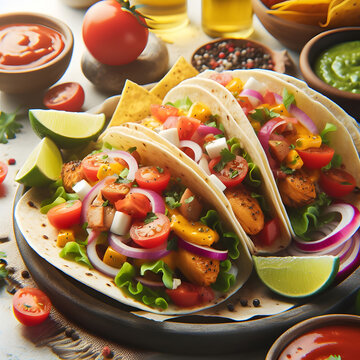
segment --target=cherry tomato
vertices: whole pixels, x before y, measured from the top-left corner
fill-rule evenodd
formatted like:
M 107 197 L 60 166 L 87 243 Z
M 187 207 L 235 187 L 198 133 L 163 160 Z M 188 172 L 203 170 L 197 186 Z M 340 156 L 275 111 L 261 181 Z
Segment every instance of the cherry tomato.
M 275 218 L 270 220 L 265 223 L 264 227 L 259 234 L 256 235 L 256 241 L 261 242 L 259 243 L 263 246 L 271 246 L 279 236 L 280 234 L 280 230 L 278 220 Z
M 130 184 L 119 183 L 115 182 L 115 178 L 111 177 L 106 179 L 106 184 L 101 190 L 102 195 L 105 199 L 109 200 L 109 202 L 113 204 L 117 201 L 124 198 L 128 193 L 130 190 Z
M 324 192 L 330 196 L 336 198 L 344 197 L 350 193 L 355 189 L 356 185 L 356 180 L 351 174 L 344 170 L 340 169 L 333 168 L 326 171 L 320 173 L 320 185 Z
M 274 105 L 276 104 L 276 101 L 274 93 L 270 91 L 266 91 L 265 95 L 263 96 L 264 102 L 265 104 Z
M 151 213 L 152 207 L 150 201 L 144 194 L 138 193 L 131 193 L 124 196 L 126 197 L 115 202 L 115 207 L 117 211 L 123 212 L 137 219 L 144 219 L 149 211 Z
M 159 192 L 163 191 L 167 186 L 169 182 L 170 178 L 170 173 L 168 170 L 160 168 L 153 166 L 145 166 L 138 169 L 135 175 L 135 179 L 139 186 L 143 188 L 153 190 Z
M 178 116 L 179 110 L 175 107 L 170 105 L 166 105 L 152 104 L 150 107 L 150 111 L 152 115 L 153 116 L 158 120 L 163 123 L 164 123 L 166 119 L 170 116 Z
M 201 121 L 197 119 L 189 117 L 183 116 L 182 116 L 178 118 L 177 126 L 179 138 L 181 140 L 190 140 L 201 123 Z
M 79 200 L 71 200 L 73 201 L 68 201 L 60 204 L 50 209 L 47 214 L 48 219 L 51 224 L 58 229 L 67 229 L 75 225 L 80 223 L 80 218 L 82 207 L 82 202 Z
M 234 160 L 229 162 L 225 164 L 224 168 L 219 172 L 213 168 L 221 161 L 221 156 L 213 159 L 209 162 L 209 169 L 211 173 L 216 175 L 222 182 L 227 188 L 233 187 L 241 183 L 244 179 L 246 175 L 248 170 L 248 166 L 247 162 L 244 158 L 240 156 L 236 156 Z
M 214 298 L 214 294 L 211 288 L 202 286 L 198 286 L 187 282 L 182 282 L 180 286 L 175 289 L 166 289 L 166 292 L 169 296 L 174 304 L 180 307 L 191 307 L 212 301 Z
M 131 62 L 137 59 L 146 46 L 148 39 L 148 31 L 144 18 L 139 15 L 137 19 L 133 13 L 124 8 L 120 2 L 113 0 L 104 0 L 96 3 L 89 8 L 85 14 L 82 26 L 82 33 L 84 42 L 87 48 L 94 58 L 101 63 L 109 65 L 123 65 Z
M 82 164 L 82 170 L 86 178 L 90 181 L 97 181 L 99 180 L 97 176 L 100 166 L 104 164 L 107 164 L 109 159 L 107 154 L 103 153 L 96 153 L 98 154 L 94 154 L 86 156 L 82 161 L 81 166 Z M 121 164 L 125 165 L 127 164 L 121 160 L 123 159 L 118 159 Z
M 130 229 L 130 236 L 135 243 L 144 248 L 153 248 L 159 246 L 164 243 L 167 239 L 169 235 L 170 231 L 170 222 L 169 218 L 165 215 L 160 213 L 155 213 L 156 218 L 150 222 L 143 221 L 137 220 L 133 223 Z
M 29 326 L 33 326 L 39 324 L 45 320 L 49 315 L 51 308 L 51 303 L 49 299 L 44 292 L 36 288 L 26 287 L 21 289 L 20 289 L 14 294 L 13 299 L 13 311 L 17 319 L 23 324 Z
M 3 182 L 7 175 L 8 169 L 8 168 L 7 164 L 1 161 L 0 162 L 0 185 Z
M 297 150 L 297 151 L 301 158 L 307 168 L 312 169 L 319 169 L 329 164 L 335 152 L 335 150 L 324 144 L 322 144 L 320 148 L 311 148 L 304 150 Z
M 43 99 L 43 102 L 46 107 L 50 109 L 76 112 L 80 111 L 83 105 L 85 97 L 84 91 L 81 85 L 75 82 L 67 82 L 55 86 L 49 89 L 46 93 Z

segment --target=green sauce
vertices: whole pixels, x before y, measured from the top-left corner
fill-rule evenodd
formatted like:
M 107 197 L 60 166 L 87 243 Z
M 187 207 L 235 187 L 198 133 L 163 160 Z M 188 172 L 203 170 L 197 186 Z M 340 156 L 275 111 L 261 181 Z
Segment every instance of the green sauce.
M 350 92 L 360 94 L 360 40 L 358 41 L 352 41 L 338 44 L 323 52 L 315 62 L 315 71 L 318 77 L 328 84 L 341 90 Z

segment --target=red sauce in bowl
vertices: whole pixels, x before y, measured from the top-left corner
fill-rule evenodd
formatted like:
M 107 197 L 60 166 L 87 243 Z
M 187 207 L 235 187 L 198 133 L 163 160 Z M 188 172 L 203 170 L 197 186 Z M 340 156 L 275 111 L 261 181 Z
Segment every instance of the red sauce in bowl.
M 340 356 L 342 360 L 350 360 L 359 359 L 360 355 L 360 327 L 355 325 L 335 325 L 319 328 L 308 332 L 291 342 L 283 351 L 277 360 L 326 360 L 332 355 Z
M 64 48 L 64 41 L 63 37 L 58 31 L 42 25 L 34 24 L 9 24 L 0 27 L 0 68 L 6 70 L 20 70 L 34 68 L 50 61 L 59 55 Z

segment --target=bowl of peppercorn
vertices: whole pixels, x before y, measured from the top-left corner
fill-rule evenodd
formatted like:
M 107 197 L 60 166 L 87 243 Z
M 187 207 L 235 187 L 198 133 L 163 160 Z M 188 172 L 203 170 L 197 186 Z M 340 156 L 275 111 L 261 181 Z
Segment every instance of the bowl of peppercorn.
M 288 73 L 293 71 L 294 67 L 292 60 L 286 50 L 280 51 L 274 51 L 263 44 L 252 40 L 237 38 L 221 38 L 205 43 L 195 50 L 192 56 L 191 61 L 192 65 L 200 72 L 207 70 L 212 70 L 219 71 L 241 69 L 262 69 L 273 70 L 282 73 Z

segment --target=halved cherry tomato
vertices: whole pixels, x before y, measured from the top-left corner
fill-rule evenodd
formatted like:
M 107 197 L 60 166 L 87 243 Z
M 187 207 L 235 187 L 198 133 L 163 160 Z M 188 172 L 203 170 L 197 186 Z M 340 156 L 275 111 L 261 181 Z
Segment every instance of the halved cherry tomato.
M 150 201 L 144 194 L 138 193 L 128 193 L 124 198 L 119 200 L 115 202 L 115 207 L 117 211 L 123 212 L 137 219 L 141 219 L 145 218 L 148 212 L 151 212 L 152 208 Z
M 340 198 L 346 196 L 354 190 L 356 186 L 356 180 L 351 174 L 344 170 L 335 168 L 332 168 L 326 171 L 320 173 L 320 185 L 324 192 L 330 196 L 336 198 Z
M 258 241 L 262 246 L 271 246 L 279 236 L 280 235 L 280 231 L 279 224 L 277 218 L 275 218 L 270 220 L 265 223 L 264 227 L 259 234 L 256 235 L 256 240 L 254 241 Z
M 309 148 L 305 150 L 301 150 L 297 149 L 297 151 L 303 161 L 304 165 L 305 166 L 310 169 L 319 169 L 329 164 L 335 152 L 336 151 L 323 143 L 320 148 Z
M 266 91 L 265 95 L 263 96 L 264 102 L 265 104 L 274 105 L 276 104 L 276 101 L 274 93 L 270 91 Z
M 171 176 L 169 171 L 165 169 L 160 168 L 153 166 L 145 166 L 138 169 L 135 175 L 135 179 L 139 186 L 143 188 L 152 190 L 160 192 L 166 188 L 169 182 Z
M 186 282 L 182 282 L 180 286 L 175 289 L 166 289 L 166 292 L 169 296 L 174 304 L 180 307 L 191 307 L 212 301 L 214 298 L 214 293 L 210 287 L 199 286 Z
M 160 213 L 155 213 L 156 218 L 150 222 L 142 221 L 138 220 L 133 223 L 130 229 L 130 236 L 135 243 L 144 248 L 153 248 L 159 246 L 164 243 L 167 239 L 169 235 L 170 231 L 170 222 L 169 218 L 165 215 Z
M 0 185 L 3 182 L 7 174 L 8 170 L 8 168 L 7 164 L 1 161 L 0 162 Z
M 166 105 L 152 104 L 150 107 L 150 111 L 152 115 L 153 116 L 158 120 L 163 123 L 164 123 L 166 119 L 170 116 L 178 116 L 179 112 L 179 109 L 175 107 L 170 105 Z
M 50 209 L 47 214 L 48 219 L 51 224 L 58 229 L 67 229 L 75 225 L 80 223 L 80 218 L 82 207 L 82 202 L 79 200 L 71 200 L 58 205 Z
M 233 187 L 241 183 L 244 179 L 247 173 L 248 169 L 248 164 L 246 160 L 241 156 L 237 156 L 234 160 L 229 162 L 225 164 L 224 168 L 219 172 L 213 168 L 221 161 L 221 156 L 212 159 L 209 163 L 209 169 L 211 173 L 216 175 L 222 182 L 226 187 Z
M 51 301 L 44 292 L 36 288 L 27 287 L 19 289 L 14 295 L 13 298 L 13 310 L 14 314 L 18 320 L 23 324 L 29 326 L 33 326 L 39 324 L 45 320 L 49 316 L 51 309 Z
M 106 179 L 106 184 L 104 188 L 102 188 L 101 192 L 104 198 L 108 200 L 112 204 L 121 199 L 122 199 L 129 193 L 130 189 L 130 184 L 120 183 L 115 182 L 115 178 L 111 177 Z
M 181 140 L 190 140 L 193 135 L 200 125 L 201 121 L 197 119 L 189 117 L 183 116 L 181 116 L 178 121 L 177 124 L 178 133 L 180 141 Z
M 43 102 L 46 107 L 50 109 L 76 112 L 81 110 L 84 102 L 85 96 L 84 90 L 80 84 L 75 82 L 68 82 L 66 83 L 59 84 L 49 89 L 46 93 L 43 99 Z

